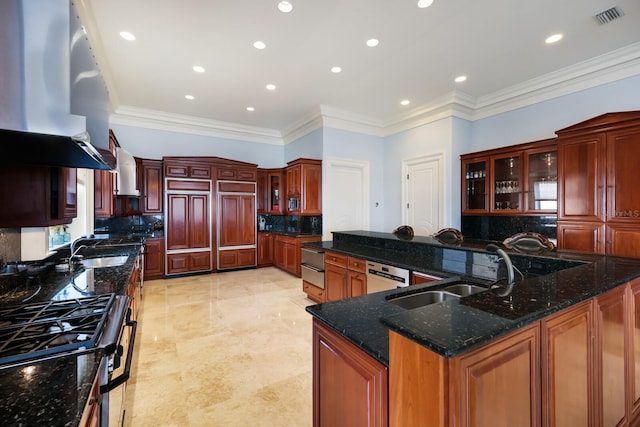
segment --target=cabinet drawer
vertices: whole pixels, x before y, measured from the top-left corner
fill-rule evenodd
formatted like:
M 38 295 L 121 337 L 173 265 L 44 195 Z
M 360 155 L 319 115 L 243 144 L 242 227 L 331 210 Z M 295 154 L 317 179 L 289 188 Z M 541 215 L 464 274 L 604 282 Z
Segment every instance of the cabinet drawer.
M 165 163 L 165 176 L 170 177 L 176 177 L 187 178 L 189 175 L 188 167 L 185 165 L 174 165 Z
M 366 261 L 362 259 L 352 257 L 348 257 L 348 269 L 351 270 L 360 272 L 365 273 L 366 271 Z
M 348 262 L 348 256 L 346 255 L 340 254 L 333 252 L 325 252 L 325 263 L 335 265 L 340 267 L 347 268 Z
M 303 280 L 303 291 L 308 295 L 309 299 L 319 303 L 326 302 L 326 297 L 324 289 L 321 289 Z
M 256 192 L 256 186 L 254 183 L 242 182 L 222 181 L 218 183 L 218 192 L 247 193 L 251 194 Z
M 169 191 L 184 190 L 189 191 L 211 191 L 211 182 L 202 180 L 203 181 L 187 180 L 167 180 L 166 185 L 166 190 Z

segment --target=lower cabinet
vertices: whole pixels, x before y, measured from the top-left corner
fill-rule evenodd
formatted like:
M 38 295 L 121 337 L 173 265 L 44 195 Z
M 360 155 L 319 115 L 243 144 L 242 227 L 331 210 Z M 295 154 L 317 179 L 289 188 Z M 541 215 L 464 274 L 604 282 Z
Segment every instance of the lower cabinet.
M 219 250 L 218 257 L 219 261 L 218 264 L 218 269 L 227 269 L 238 268 L 248 266 L 256 266 L 256 249 L 236 249 L 234 250 Z
M 144 278 L 150 280 L 164 278 L 164 262 L 165 258 L 164 249 L 164 238 L 150 238 L 145 240 L 146 251 L 144 261 Z
M 313 325 L 313 427 L 356 426 L 380 427 L 388 425 L 388 372 L 385 366 L 314 318 Z
M 462 426 L 640 426 L 640 278 L 596 297 L 563 310 L 487 344 L 452 358 L 445 358 L 392 331 L 389 335 L 389 426 L 427 425 Z
M 199 271 L 204 271 L 211 270 L 211 252 L 207 251 L 203 252 L 191 252 L 171 254 L 167 254 L 167 274 L 178 274 Z
M 258 259 L 257 263 L 258 267 L 265 267 L 272 266 L 274 262 L 274 235 L 271 233 L 258 233 L 258 246 L 257 250 L 258 254 Z
M 275 234 L 274 243 L 274 264 L 275 266 L 296 276 L 301 278 L 301 248 L 303 243 L 314 242 L 319 242 L 322 238 L 319 236 L 307 237 L 293 237 L 279 234 Z
M 80 421 L 78 425 L 81 427 L 100 427 L 101 409 L 100 380 L 100 375 L 98 374 L 95 379 Z
M 328 251 L 325 254 L 325 286 L 327 301 L 331 301 L 363 295 L 367 293 L 366 265 L 366 261 L 361 259 L 352 257 L 339 253 Z

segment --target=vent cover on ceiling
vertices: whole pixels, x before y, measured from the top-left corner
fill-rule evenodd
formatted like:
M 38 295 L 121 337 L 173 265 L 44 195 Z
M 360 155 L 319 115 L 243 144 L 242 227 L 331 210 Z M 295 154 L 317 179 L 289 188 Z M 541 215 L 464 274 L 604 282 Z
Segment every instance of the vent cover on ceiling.
M 617 6 L 609 9 L 595 15 L 594 18 L 597 22 L 601 24 L 605 24 L 610 22 L 623 16 L 624 12 Z

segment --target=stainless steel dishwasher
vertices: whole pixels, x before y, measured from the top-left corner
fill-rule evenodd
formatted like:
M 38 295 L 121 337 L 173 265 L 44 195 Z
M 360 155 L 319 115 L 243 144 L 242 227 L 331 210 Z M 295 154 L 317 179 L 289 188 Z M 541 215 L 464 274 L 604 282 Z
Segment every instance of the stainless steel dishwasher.
M 321 289 L 325 289 L 324 276 L 324 250 L 319 248 L 305 247 L 301 247 L 301 274 L 303 280 Z
M 371 293 L 403 287 L 409 286 L 409 270 L 404 269 L 370 261 L 367 261 L 367 293 Z

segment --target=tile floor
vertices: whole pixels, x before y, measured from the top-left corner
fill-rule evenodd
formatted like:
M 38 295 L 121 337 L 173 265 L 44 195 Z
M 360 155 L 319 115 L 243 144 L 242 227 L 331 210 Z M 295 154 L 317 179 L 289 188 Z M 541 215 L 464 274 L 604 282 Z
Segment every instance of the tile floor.
M 125 426 L 255 426 L 304 427 L 312 424 L 312 370 L 311 317 L 303 308 L 312 303 L 301 290 L 301 280 L 274 268 L 256 269 L 151 281 L 146 282 L 140 312 L 133 375 L 127 385 Z

